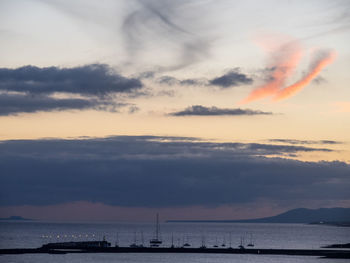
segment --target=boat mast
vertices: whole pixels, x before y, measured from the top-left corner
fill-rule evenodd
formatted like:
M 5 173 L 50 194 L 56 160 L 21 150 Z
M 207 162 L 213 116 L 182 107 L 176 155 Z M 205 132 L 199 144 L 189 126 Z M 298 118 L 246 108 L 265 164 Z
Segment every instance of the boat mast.
M 232 236 L 231 235 L 231 231 L 229 234 L 229 240 L 230 238 L 229 243 L 229 247 L 232 248 L 232 244 L 231 240 Z
M 159 215 L 157 212 L 156 217 L 156 238 L 158 241 L 159 237 Z

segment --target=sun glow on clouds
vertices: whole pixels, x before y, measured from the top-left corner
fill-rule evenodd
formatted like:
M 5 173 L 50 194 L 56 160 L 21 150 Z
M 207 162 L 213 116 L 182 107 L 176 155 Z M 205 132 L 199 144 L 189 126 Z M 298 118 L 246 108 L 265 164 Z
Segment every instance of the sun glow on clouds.
M 307 86 L 311 81 L 317 77 L 324 68 L 335 60 L 336 56 L 336 52 L 331 50 L 319 50 L 313 53 L 313 61 L 307 74 L 294 84 L 285 87 L 285 82 L 292 76 L 300 61 L 304 52 L 299 42 L 295 40 L 289 41 L 285 44 L 281 45 L 278 48 L 274 48 L 271 52 L 270 59 L 271 61 L 267 68 L 270 73 L 265 83 L 262 85 L 256 88 L 245 98 L 238 104 L 245 104 L 269 96 L 273 96 L 273 101 L 279 101 L 293 96 Z
M 313 79 L 317 77 L 324 67 L 325 67 L 333 62 L 336 56 L 336 52 L 334 51 L 325 51 L 318 60 L 310 70 L 309 73 L 300 80 L 292 85 L 289 86 L 279 91 L 274 98 L 274 100 L 278 101 L 279 100 L 285 99 L 294 95 L 298 92 L 300 91 L 313 80 Z
M 241 103 L 242 104 L 248 103 L 265 97 L 276 93 L 282 87 L 289 76 L 291 76 L 298 64 L 302 56 L 302 50 L 300 44 L 296 42 L 290 42 L 280 47 L 273 53 L 273 57 L 272 62 L 267 68 L 272 71 L 268 81 L 263 85 L 257 88 L 250 93 L 248 97 L 244 99 Z

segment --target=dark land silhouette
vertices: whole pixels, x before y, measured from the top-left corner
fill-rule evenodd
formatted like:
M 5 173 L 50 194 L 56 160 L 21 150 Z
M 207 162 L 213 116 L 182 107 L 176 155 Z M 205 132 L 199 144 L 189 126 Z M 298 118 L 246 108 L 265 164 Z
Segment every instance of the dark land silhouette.
M 325 208 L 315 209 L 297 208 L 283 213 L 275 216 L 262 218 L 253 219 L 231 220 L 167 220 L 167 222 L 186 222 L 199 223 L 203 222 L 224 223 L 303 223 L 326 224 L 348 226 L 350 225 L 350 208 Z

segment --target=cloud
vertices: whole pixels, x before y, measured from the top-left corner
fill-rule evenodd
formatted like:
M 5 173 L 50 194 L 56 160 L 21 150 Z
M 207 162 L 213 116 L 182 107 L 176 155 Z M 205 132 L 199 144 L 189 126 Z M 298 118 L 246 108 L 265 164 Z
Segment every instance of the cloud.
M 286 139 L 271 139 L 267 141 L 280 143 L 295 144 L 327 144 L 331 145 L 338 144 L 343 144 L 343 142 L 336 141 L 332 140 L 304 140 Z
M 110 67 L 104 64 L 91 64 L 88 65 L 70 68 L 48 67 L 25 66 L 13 69 L 7 68 L 0 68 L 0 115 L 9 115 L 21 113 L 32 113 L 40 111 L 84 110 L 85 109 L 91 109 L 109 111 L 115 111 L 119 107 L 127 104 L 115 101 L 117 95 L 125 95 L 132 97 L 144 95 L 142 91 L 143 85 L 139 79 L 135 78 L 128 78 L 121 75 L 116 72 Z M 64 99 L 63 97 L 56 95 L 64 95 Z
M 321 78 L 317 79 L 318 76 L 323 69 L 325 67 L 333 62 L 336 56 L 335 51 L 327 50 L 320 50 L 315 53 L 309 70 L 304 77 L 295 83 L 286 87 L 285 86 L 288 79 L 294 72 L 301 60 L 303 51 L 298 40 L 291 40 L 277 48 L 273 48 L 270 57 L 270 63 L 267 68 L 267 76 L 264 77 L 265 81 L 261 86 L 257 87 L 245 98 L 238 103 L 241 104 L 245 104 L 269 96 L 273 96 L 273 101 L 279 101 L 293 96 L 304 88 L 314 80 L 320 82 Z
M 194 86 L 207 85 L 207 80 L 205 79 L 184 79 L 180 80 L 174 77 L 170 76 L 162 76 L 157 79 L 157 81 L 158 83 L 167 85 L 172 86 L 172 85 L 189 86 Z
M 325 83 L 326 82 L 328 81 L 323 77 L 319 75 L 315 78 L 314 78 L 312 82 L 318 85 L 321 84 Z
M 228 88 L 241 85 L 253 84 L 253 79 L 247 75 L 240 72 L 240 68 L 235 68 L 220 76 L 216 77 L 212 79 L 202 78 L 197 78 L 179 79 L 172 76 L 166 75 L 160 77 L 156 79 L 158 83 L 171 86 L 173 85 L 188 86 L 218 86 L 222 88 Z
M 315 26 L 319 28 L 321 24 L 324 29 L 320 32 L 314 33 L 304 39 L 310 39 L 338 34 L 346 32 L 350 30 L 350 6 L 349 2 L 345 0 L 346 1 L 338 1 L 334 3 L 329 3 L 329 5 L 325 6 L 324 10 L 328 15 L 326 19 L 320 17 L 320 20 L 315 23 Z
M 170 66 L 161 68 L 163 70 L 174 70 L 182 68 L 202 60 L 208 56 L 209 45 L 208 41 L 196 34 L 191 32 L 185 16 L 184 15 L 185 5 L 190 3 L 182 0 L 176 1 L 166 0 L 162 1 L 154 0 L 140 0 L 134 2 L 134 10 L 127 15 L 123 22 L 122 29 L 129 54 L 134 59 L 139 52 L 144 48 L 147 42 L 156 39 L 160 42 L 166 43 L 170 46 L 176 46 L 178 51 L 176 63 Z
M 234 86 L 244 85 L 253 83 L 253 79 L 242 73 L 240 73 L 238 69 L 234 69 L 219 77 L 217 77 L 209 81 L 209 84 L 212 85 L 219 86 L 223 88 L 228 88 Z
M 141 136 L 119 136 L 119 137 L 67 140 L 24 140 L 2 141 L 0 149 L 0 205 L 46 205 L 78 201 L 97 202 L 118 206 L 159 207 L 169 207 L 195 205 L 212 206 L 230 204 L 242 204 L 263 199 L 278 202 L 301 203 L 308 200 L 345 200 L 350 198 L 349 189 L 350 183 L 348 176 L 350 169 L 349 165 L 339 162 L 304 162 L 278 158 L 264 158 L 265 155 L 289 154 L 304 151 L 326 151 L 330 149 L 319 149 L 301 146 L 233 143 L 211 143 L 188 138 Z
M 318 76 L 323 69 L 325 67 L 333 62 L 337 54 L 333 51 L 325 50 L 321 50 L 323 51 L 318 51 L 316 54 L 313 62 L 308 73 L 301 79 L 295 83 L 277 92 L 277 93 L 274 98 L 276 101 L 288 98 L 295 95 L 295 94 L 299 92 L 304 88 L 313 80 Z
M 302 56 L 302 49 L 300 44 L 296 41 L 290 41 L 283 44 L 279 47 L 271 52 L 269 60 L 270 60 L 268 67 L 270 70 L 267 77 L 266 76 L 267 81 L 262 85 L 256 88 L 244 99 L 239 104 L 245 104 L 274 94 L 282 88 L 286 81 L 292 74 L 296 68 Z
M 110 100 L 92 99 L 78 99 L 76 98 L 72 99 L 68 98 L 64 99 L 59 99 L 43 95 L 39 96 L 35 96 L 19 94 L 0 94 L 0 116 L 16 115 L 20 113 L 32 113 L 42 111 L 52 111 L 75 110 L 93 109 L 97 110 L 114 111 L 119 107 L 124 106 L 124 104 L 118 104 Z
M 175 116 L 221 116 L 228 115 L 232 116 L 249 115 L 272 115 L 272 113 L 270 112 L 265 112 L 247 109 L 233 108 L 235 109 L 223 108 L 218 108 L 214 106 L 210 107 L 206 107 L 201 105 L 192 105 L 194 106 L 187 107 L 185 110 L 171 113 L 168 115 Z
M 140 108 L 134 105 L 133 105 L 129 107 L 128 112 L 129 114 L 133 114 L 139 111 L 140 109 Z
M 103 64 L 92 64 L 88 65 L 70 68 L 48 67 L 41 68 L 34 66 L 25 66 L 13 69 L 7 68 L 0 68 L 0 91 L 13 92 L 19 92 L 36 95 L 59 93 L 66 93 L 83 95 L 88 96 L 104 96 L 117 93 L 132 93 L 142 88 L 143 86 L 140 80 L 135 78 L 127 78 L 120 75 L 107 65 Z

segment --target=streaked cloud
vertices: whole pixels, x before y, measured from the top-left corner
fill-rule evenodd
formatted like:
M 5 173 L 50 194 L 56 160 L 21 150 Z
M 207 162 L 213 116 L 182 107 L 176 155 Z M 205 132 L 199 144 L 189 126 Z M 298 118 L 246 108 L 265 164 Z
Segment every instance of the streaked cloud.
M 302 49 L 300 43 L 296 41 L 289 41 L 271 52 L 268 66 L 267 66 L 270 70 L 267 77 L 266 76 L 267 81 L 262 85 L 254 89 L 245 99 L 240 102 L 242 104 L 248 103 L 274 94 L 280 90 L 284 86 L 286 81 L 292 74 L 295 70 L 302 56 Z
M 333 62 L 336 56 L 336 52 L 332 50 L 317 50 L 313 55 L 312 62 L 308 71 L 300 80 L 291 85 L 286 86 L 286 83 L 293 74 L 300 62 L 304 51 L 298 40 L 291 40 L 277 48 L 273 49 L 270 55 L 270 63 L 267 68 L 270 69 L 266 77 L 265 78 L 266 80 L 263 85 L 257 87 L 245 98 L 238 104 L 245 104 L 268 96 L 272 96 L 274 101 L 279 101 L 293 96 L 299 92 L 314 80 L 318 77 L 320 73 L 325 67 Z
M 119 104 L 110 100 L 107 100 L 95 98 L 86 99 L 76 98 L 62 98 L 60 99 L 43 95 L 37 96 L 18 94 L 0 94 L 0 116 L 16 115 L 20 113 L 33 113 L 41 111 L 52 111 L 75 110 L 82 110 L 89 109 L 109 111 L 116 111 L 120 107 L 125 105 Z
M 205 78 L 199 79 L 181 79 L 181 80 L 174 77 L 165 75 L 166 76 L 162 76 L 156 79 L 157 82 L 161 84 L 166 85 L 173 86 L 171 85 L 190 86 L 198 86 L 203 85 L 201 86 L 207 85 L 207 81 Z
M 323 144 L 327 145 L 327 144 L 331 145 L 338 144 L 342 144 L 343 142 L 336 141 L 332 140 L 305 140 L 287 139 L 271 139 L 267 141 L 272 142 L 282 143 L 293 144 L 314 144 L 312 145 L 319 144 Z
M 200 105 L 195 105 L 188 107 L 184 110 L 176 112 L 171 113 L 168 115 L 175 116 L 223 116 L 227 115 L 232 116 L 236 116 L 249 115 L 247 116 L 256 115 L 271 115 L 274 113 L 270 112 L 266 112 L 255 110 L 248 109 L 232 108 L 218 108 L 214 106 L 210 107 L 208 107 Z
M 333 51 L 329 51 L 321 50 L 323 51 L 318 51 L 316 54 L 313 62 L 308 73 L 301 79 L 295 83 L 277 92 L 277 93 L 274 98 L 276 101 L 288 98 L 295 95 L 295 94 L 299 92 L 318 76 L 322 69 L 333 62 L 337 54 Z

